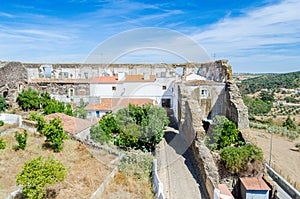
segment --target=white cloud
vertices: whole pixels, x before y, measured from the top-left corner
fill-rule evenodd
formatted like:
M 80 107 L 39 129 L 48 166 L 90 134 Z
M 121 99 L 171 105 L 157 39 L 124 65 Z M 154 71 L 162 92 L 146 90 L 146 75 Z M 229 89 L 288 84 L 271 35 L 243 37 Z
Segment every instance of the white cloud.
M 262 53 L 266 55 L 271 55 L 275 53 L 278 48 L 288 48 L 287 45 L 300 44 L 300 16 L 299 14 L 300 0 L 286 0 L 277 4 L 251 10 L 245 11 L 243 15 L 238 17 L 227 17 L 214 24 L 207 27 L 207 29 L 200 33 L 194 34 L 192 37 L 205 47 L 210 53 L 216 53 L 218 57 L 224 58 L 228 57 L 235 62 L 235 58 L 241 64 L 246 63 L 250 55 L 255 59 L 255 54 L 259 57 Z M 281 54 L 281 57 L 271 58 L 278 59 L 283 59 L 284 54 Z M 272 61 L 272 60 L 267 58 L 267 60 Z

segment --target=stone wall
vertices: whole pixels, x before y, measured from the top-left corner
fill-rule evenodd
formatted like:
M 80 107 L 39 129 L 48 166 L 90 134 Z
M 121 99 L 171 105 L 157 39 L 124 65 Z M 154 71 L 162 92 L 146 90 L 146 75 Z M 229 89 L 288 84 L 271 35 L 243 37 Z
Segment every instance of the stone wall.
M 225 108 L 224 112 L 226 117 L 235 122 L 240 130 L 249 129 L 248 110 L 244 103 L 238 88 L 237 85 L 231 82 L 227 82 L 226 85 L 226 99 L 224 102 L 224 108 Z
M 216 189 L 219 182 L 219 177 L 218 170 L 215 164 L 212 156 L 209 149 L 205 146 L 204 142 L 205 132 L 202 125 L 202 120 L 198 113 L 199 105 L 197 101 L 189 100 L 185 102 L 185 112 L 184 121 L 180 127 L 184 138 L 186 139 L 188 143 L 191 143 L 190 148 L 192 149 L 195 163 L 200 172 L 201 176 L 202 186 L 204 186 L 210 198 L 214 198 L 214 190 Z
M 197 74 L 207 78 L 208 80 L 212 80 L 216 82 L 227 82 L 227 81 L 232 79 L 232 67 L 229 65 L 227 60 L 219 60 L 217 61 L 205 63 L 200 64 Z
M 9 106 L 16 107 L 16 106 L 15 102 L 19 92 L 24 88 L 26 83 L 27 83 L 27 75 L 26 68 L 19 62 L 10 62 L 5 64 L 0 67 L 0 95 L 2 95 L 6 100 Z

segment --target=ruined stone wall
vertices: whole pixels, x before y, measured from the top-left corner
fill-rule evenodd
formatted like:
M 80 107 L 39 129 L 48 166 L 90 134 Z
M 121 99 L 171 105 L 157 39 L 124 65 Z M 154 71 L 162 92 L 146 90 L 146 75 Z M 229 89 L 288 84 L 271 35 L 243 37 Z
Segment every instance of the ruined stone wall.
M 247 129 L 249 128 L 248 109 L 245 105 L 242 98 L 238 88 L 237 85 L 231 82 L 227 82 L 226 85 L 226 99 L 224 102 L 224 108 L 225 116 L 236 123 L 238 128 L 241 130 Z
M 180 131 L 187 142 L 191 143 L 190 147 L 193 153 L 195 164 L 199 170 L 201 175 L 201 181 L 203 182 L 202 186 L 204 186 L 208 193 L 210 198 L 214 198 L 214 191 L 217 186 L 219 182 L 219 177 L 218 170 L 215 164 L 212 156 L 209 149 L 205 146 L 204 141 L 205 135 L 206 133 L 202 125 L 202 119 L 198 113 L 200 108 L 198 102 L 195 100 L 188 100 L 184 102 L 185 109 L 184 120 L 180 127 L 182 131 Z
M 195 65 L 198 67 L 199 67 L 197 74 L 207 78 L 208 80 L 212 80 L 216 82 L 227 82 L 227 81 L 232 79 L 232 67 L 229 65 L 227 60 L 219 60 L 217 61 L 200 64 Z
M 0 95 L 2 95 L 7 100 L 8 104 L 9 105 L 13 107 L 15 106 L 14 102 L 15 102 L 19 92 L 25 87 L 26 87 L 27 79 L 27 75 L 26 68 L 23 67 L 22 63 L 18 62 L 8 62 L 10 63 L 3 64 L 0 68 Z

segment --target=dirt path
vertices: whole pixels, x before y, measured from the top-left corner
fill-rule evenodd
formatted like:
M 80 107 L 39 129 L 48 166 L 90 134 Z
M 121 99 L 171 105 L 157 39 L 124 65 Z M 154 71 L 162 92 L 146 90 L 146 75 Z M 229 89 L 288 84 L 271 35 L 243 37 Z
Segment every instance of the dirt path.
M 300 152 L 290 150 L 291 148 L 295 148 L 295 144 L 300 142 L 299 137 L 297 140 L 293 141 L 288 140 L 287 138 L 276 135 L 273 135 L 272 154 L 272 167 L 286 179 L 295 187 L 300 191 Z M 258 146 L 261 147 L 264 153 L 264 157 L 267 163 L 269 163 L 270 157 L 270 145 L 271 135 L 263 130 L 251 129 L 253 137 L 255 138 Z M 296 182 L 296 187 L 295 185 Z
M 177 131 L 173 130 L 166 132 L 164 140 L 160 144 L 157 156 L 158 158 L 158 173 L 163 185 L 165 197 L 168 199 L 197 198 L 207 198 L 203 196 L 203 191 L 201 191 L 201 187 L 198 182 L 199 182 L 197 171 L 194 166 L 190 158 L 192 153 L 188 150 L 188 145 L 180 136 Z

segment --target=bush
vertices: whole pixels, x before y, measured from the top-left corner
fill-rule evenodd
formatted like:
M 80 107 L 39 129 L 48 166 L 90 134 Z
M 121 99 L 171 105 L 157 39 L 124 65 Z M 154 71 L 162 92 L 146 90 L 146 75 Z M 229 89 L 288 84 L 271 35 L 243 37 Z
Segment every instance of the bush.
M 1 137 L 0 139 L 0 150 L 7 148 L 6 147 L 6 143 Z
M 263 159 L 263 154 L 262 149 L 254 145 L 252 145 L 248 144 L 240 147 L 227 147 L 223 149 L 221 149 L 220 154 L 221 160 L 225 162 L 225 165 L 228 170 L 232 173 L 239 173 L 245 170 L 247 166 L 248 163 L 251 163 L 255 161 L 262 161 Z
M 239 132 L 234 122 L 233 122 L 229 120 L 224 116 L 217 116 L 213 118 L 212 127 L 212 133 L 211 135 L 207 135 L 206 139 L 206 143 L 211 150 L 215 150 L 224 148 L 233 144 L 241 144 L 242 140 L 239 136 Z
M 112 140 L 110 139 L 112 138 L 111 134 L 118 134 L 120 131 L 119 127 L 116 122 L 114 116 L 115 115 L 110 114 L 106 115 L 99 121 L 99 123 L 91 128 L 90 131 L 91 138 L 95 141 L 102 143 L 100 144 L 107 143 Z
M 66 169 L 64 165 L 60 162 L 48 157 L 48 159 L 44 158 L 40 156 L 32 160 L 24 163 L 22 170 L 17 176 L 17 184 L 23 186 L 23 190 L 22 192 L 27 198 L 34 199 L 42 199 L 45 194 L 48 186 L 60 181 L 63 181 L 66 175 Z
M 0 127 L 4 125 L 4 123 L 1 119 L 0 122 Z
M 18 144 L 19 145 L 14 148 L 17 150 L 21 149 L 23 150 L 25 149 L 28 137 L 27 131 L 25 130 L 24 129 L 23 135 L 17 131 L 15 133 L 15 139 L 17 140 Z
M 68 137 L 66 133 L 65 133 L 62 125 L 62 121 L 57 117 L 53 118 L 55 119 L 50 120 L 50 122 L 45 124 L 45 125 L 41 132 L 42 134 L 42 135 L 46 136 L 46 138 L 45 142 L 49 142 L 51 145 L 55 152 L 60 152 L 62 148 L 63 140 L 68 138 L 66 137 Z

